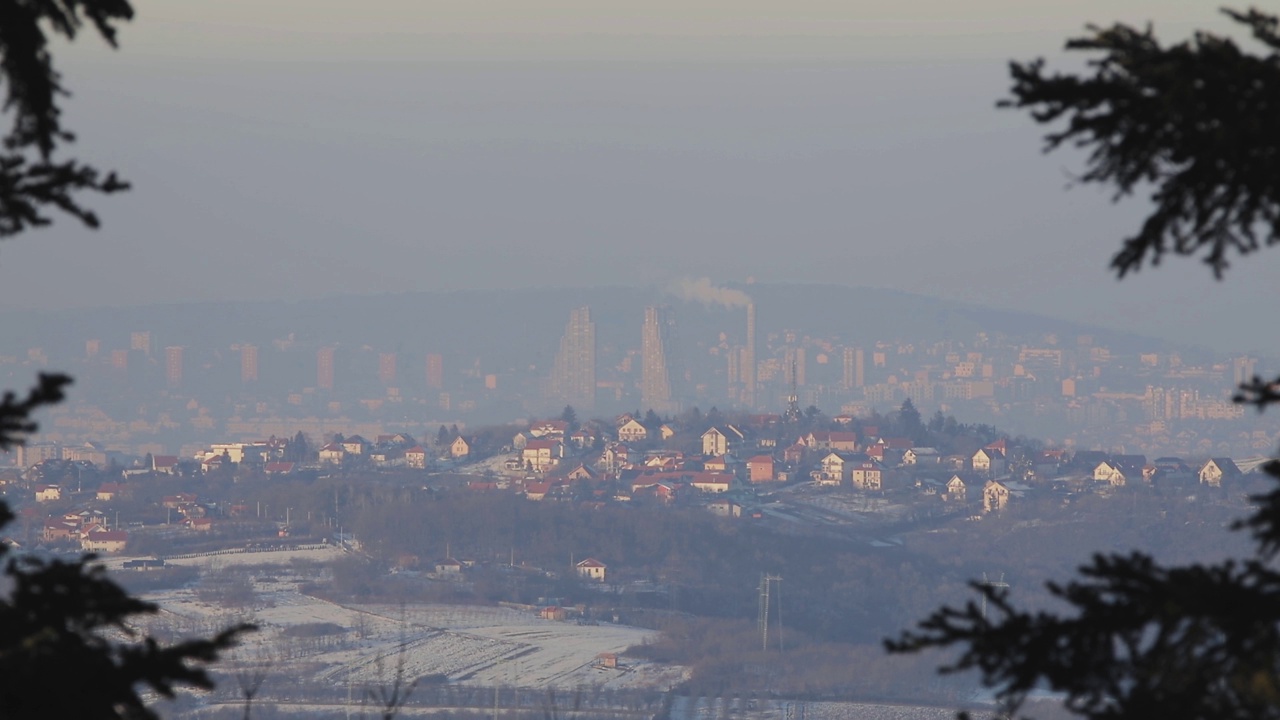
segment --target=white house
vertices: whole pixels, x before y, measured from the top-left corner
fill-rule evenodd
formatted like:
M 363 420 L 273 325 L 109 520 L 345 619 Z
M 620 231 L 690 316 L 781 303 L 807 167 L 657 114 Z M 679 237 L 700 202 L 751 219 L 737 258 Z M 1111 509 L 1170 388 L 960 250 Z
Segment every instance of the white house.
M 564 446 L 560 440 L 552 439 L 529 440 L 521 452 L 521 460 L 524 467 L 539 473 L 545 472 L 559 463 L 564 456 Z
M 648 436 L 648 430 L 641 423 L 634 419 L 630 419 L 617 429 L 617 436 L 620 442 L 642 442 L 646 440 Z
M 744 434 L 732 425 L 726 425 L 723 431 L 717 427 L 712 427 L 702 434 L 702 454 L 708 456 L 722 456 L 737 448 L 745 438 Z
M 971 459 L 972 469 L 976 472 L 998 475 L 1004 471 L 1006 462 L 1004 453 L 1000 450 L 988 448 L 983 448 L 974 453 Z
M 924 447 L 918 448 L 911 448 L 904 451 L 902 458 L 902 463 L 909 466 L 922 465 L 937 465 L 940 461 L 940 454 L 938 450 L 934 448 Z
M 996 512 L 1002 510 L 1008 505 L 1010 494 L 1009 488 L 1005 485 L 994 480 L 990 480 L 983 486 L 983 506 L 984 512 Z
M 36 487 L 35 498 L 38 502 L 43 502 L 56 501 L 61 499 L 61 487 L 54 485 L 40 485 Z
M 1201 468 L 1198 474 L 1200 483 L 1214 487 L 1220 487 L 1224 479 L 1232 479 L 1240 477 L 1242 473 L 1232 459 L 1225 457 L 1216 457 L 1208 460 Z
M 599 582 L 603 582 L 606 578 L 607 566 L 600 561 L 593 558 L 588 558 L 579 562 L 575 566 L 579 577 Z

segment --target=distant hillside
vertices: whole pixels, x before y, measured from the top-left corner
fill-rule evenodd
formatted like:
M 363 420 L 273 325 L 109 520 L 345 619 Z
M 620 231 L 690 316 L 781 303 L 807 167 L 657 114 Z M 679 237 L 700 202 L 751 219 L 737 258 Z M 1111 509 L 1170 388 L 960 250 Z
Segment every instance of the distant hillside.
M 127 346 L 130 331 L 150 330 L 156 346 L 220 347 L 239 342 L 267 343 L 292 333 L 302 345 L 337 344 L 413 352 L 445 350 L 467 356 L 508 359 L 513 363 L 544 362 L 554 354 L 571 308 L 589 304 L 596 322 L 599 343 L 638 347 L 644 306 L 656 303 L 673 307 L 678 339 L 715 337 L 721 331 L 738 344 L 745 339 L 745 310 L 682 300 L 659 288 L 604 287 L 581 289 L 516 289 L 500 291 L 423 292 L 364 296 L 346 296 L 295 302 L 225 302 L 0 314 L 5 353 L 19 353 L 30 347 L 44 347 L 50 354 L 80 356 L 86 338 L 102 338 L 105 347 Z M 1055 333 L 1065 342 L 1086 333 L 1118 352 L 1167 348 L 1166 343 L 1027 313 L 991 309 L 892 290 L 831 285 L 739 285 L 757 305 L 759 339 L 788 328 L 803 335 L 832 336 L 853 345 L 881 340 L 916 342 L 951 339 L 970 341 L 979 331 L 1019 336 Z

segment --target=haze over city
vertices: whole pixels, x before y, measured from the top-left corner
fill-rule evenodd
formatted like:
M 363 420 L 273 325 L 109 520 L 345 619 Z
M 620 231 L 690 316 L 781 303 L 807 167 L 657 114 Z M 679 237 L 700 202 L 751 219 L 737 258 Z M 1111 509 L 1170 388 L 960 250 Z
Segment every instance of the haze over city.
M 486 0 L 0 0 L 0 587 L 0 716 L 240 719 L 428 716 L 465 720 L 915 720 L 1034 717 L 1045 720 L 1276 715 L 1280 536 L 1280 415 L 1253 411 L 1280 402 L 1280 335 L 1270 331 L 1280 239 L 1280 17 L 1187 1 Z M 1048 117 L 1071 122 L 1054 148 Z
M 1087 21 L 1153 21 L 1169 37 L 1224 23 L 1205 2 L 980 3 L 669 3 L 379 2 L 141 3 L 126 51 L 108 52 L 94 38 L 59 49 L 73 95 L 66 114 L 79 130 L 77 151 L 123 173 L 136 190 L 95 204 L 105 223 L 96 234 L 67 223 L 5 247 L 0 268 L 0 300 L 7 308 L 130 305 L 216 299 L 300 299 L 347 294 L 505 287 L 661 286 L 681 277 L 886 287 L 1047 315 L 1234 351 L 1279 350 L 1274 338 L 1249 332 L 1275 291 L 1268 280 L 1278 261 L 1268 253 L 1232 269 L 1228 289 L 1190 260 L 1118 284 L 1105 266 L 1111 252 L 1142 218 L 1143 200 L 1116 206 L 1096 188 L 1066 189 L 1079 166 L 1071 155 L 1041 156 L 1037 129 L 1025 116 L 993 108 L 1007 90 L 1006 61 L 1043 55 L 1067 69 L 1079 64 L 1056 50 Z M 57 266 L 56 285 L 26 270 Z

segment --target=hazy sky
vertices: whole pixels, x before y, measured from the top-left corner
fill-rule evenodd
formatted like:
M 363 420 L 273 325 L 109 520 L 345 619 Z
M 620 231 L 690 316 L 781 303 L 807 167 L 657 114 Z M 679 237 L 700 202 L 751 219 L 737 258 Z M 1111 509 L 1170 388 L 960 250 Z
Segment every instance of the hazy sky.
M 90 233 L 63 219 L 57 229 L 25 235 L 0 247 L 0 302 L 6 307 L 62 307 L 239 298 L 295 298 L 422 289 L 667 283 L 677 277 L 874 285 L 1030 311 L 1222 347 L 1280 352 L 1280 336 L 1252 337 L 1276 301 L 1277 251 L 1238 265 L 1220 285 L 1195 261 L 1175 261 L 1119 284 L 1106 271 L 1110 255 L 1143 215 L 1143 199 L 1113 206 L 1103 190 L 1066 187 L 1079 164 L 1071 155 L 1040 155 L 1039 131 L 1026 116 L 993 108 L 1008 86 L 1006 60 L 1044 55 L 1066 67 L 1058 48 L 1088 22 L 1154 21 L 1161 36 L 1178 39 L 1197 26 L 1226 28 L 1213 3 L 1166 0 L 1039 2 L 1021 0 L 843 1 L 680 0 L 541 2 L 537 0 L 143 0 L 116 53 L 88 36 L 57 54 L 74 94 L 67 120 L 79 134 L 78 155 L 123 172 L 136 190 L 113 198 L 92 198 L 106 229 Z

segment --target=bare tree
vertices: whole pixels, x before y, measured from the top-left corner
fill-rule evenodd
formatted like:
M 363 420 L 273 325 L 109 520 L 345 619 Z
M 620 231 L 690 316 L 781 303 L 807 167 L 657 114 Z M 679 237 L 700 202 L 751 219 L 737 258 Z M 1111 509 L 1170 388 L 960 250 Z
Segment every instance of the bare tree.
M 233 654 L 232 662 L 235 667 L 234 676 L 244 702 L 244 709 L 243 716 L 244 720 L 250 720 L 252 704 L 266 678 L 276 658 L 267 650 L 260 647 L 251 652 L 243 651 Z

